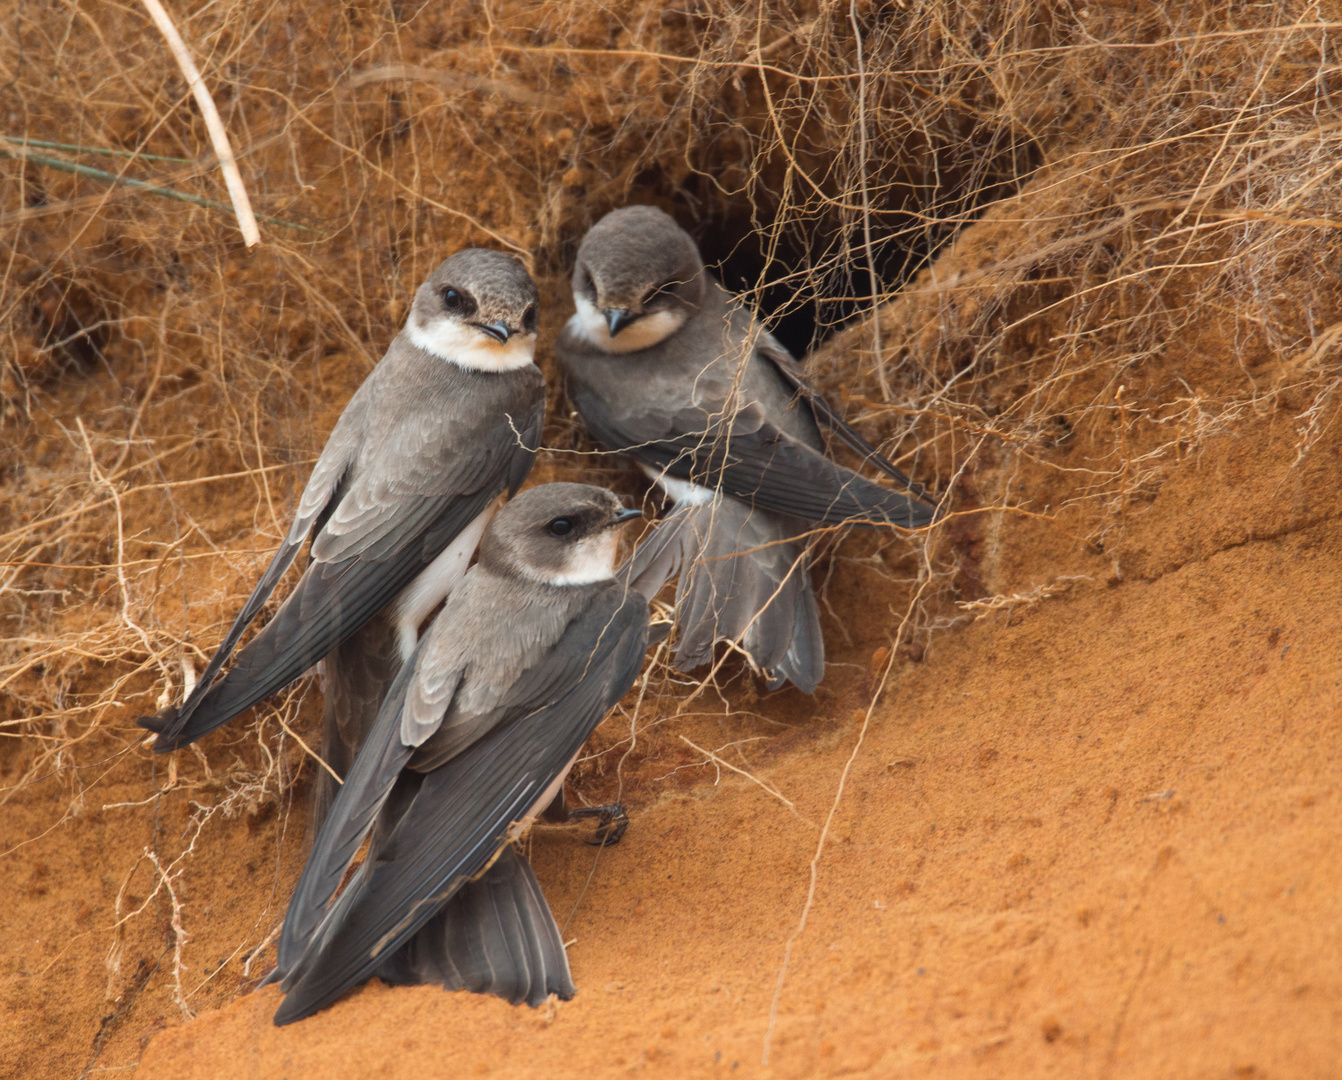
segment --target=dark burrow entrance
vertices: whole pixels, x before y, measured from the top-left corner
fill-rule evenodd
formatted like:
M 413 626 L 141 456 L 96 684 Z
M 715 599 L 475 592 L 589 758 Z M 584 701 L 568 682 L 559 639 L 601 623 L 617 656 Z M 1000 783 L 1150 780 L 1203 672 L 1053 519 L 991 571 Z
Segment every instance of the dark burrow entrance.
M 669 210 L 696 240 L 706 261 L 730 291 L 747 295 L 776 337 L 799 359 L 842 326 L 871 307 L 872 287 L 866 242 L 860 213 L 831 211 L 784 215 L 780 222 L 767 187 L 760 183 L 752 197 L 743 193 L 726 199 L 705 177 L 692 175 L 683 188 L 669 191 L 655 182 L 631 194 L 629 201 L 653 201 Z M 1006 149 L 984 147 L 984 156 L 966 168 L 943 162 L 915 177 L 903 165 L 898 183 L 887 178 L 870 203 L 871 246 L 879 296 L 887 297 L 902 287 L 990 204 L 1016 192 L 1040 160 L 1034 145 L 1016 144 Z

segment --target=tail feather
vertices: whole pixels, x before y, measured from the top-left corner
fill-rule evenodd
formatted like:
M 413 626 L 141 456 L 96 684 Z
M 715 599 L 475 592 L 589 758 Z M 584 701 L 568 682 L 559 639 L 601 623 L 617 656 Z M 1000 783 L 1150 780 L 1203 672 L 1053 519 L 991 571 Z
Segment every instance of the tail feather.
M 439 983 L 447 989 L 493 994 L 512 1003 L 538 1006 L 552 993 L 567 1001 L 575 992 L 560 933 L 527 860 L 508 845 L 482 877 L 466 884 L 448 901 L 444 908 L 378 970 L 380 978 L 397 985 Z
M 170 709 L 139 721 L 141 725 L 160 734 L 153 747 L 156 753 L 171 752 L 207 734 L 314 667 L 354 627 L 362 626 L 386 602 L 382 596 L 365 589 L 348 590 L 341 578 L 351 575 L 370 575 L 370 568 L 352 560 L 337 567 L 312 565 L 273 618 L 237 656 L 231 669 L 209 689 L 189 713 L 184 709 Z
M 810 694 L 824 677 L 824 645 L 819 623 L 818 605 L 815 594 L 808 580 L 806 587 L 797 589 L 793 621 L 793 636 L 786 653 L 778 668 L 779 678 L 770 684 L 770 689 L 781 687 L 784 678 Z
M 677 573 L 675 667 L 686 672 L 711 661 L 714 644 L 725 640 L 737 643 L 765 675 L 771 689 L 790 681 L 805 693 L 813 693 L 824 674 L 824 653 L 817 606 L 808 571 L 804 542 L 792 539 L 796 529 L 786 519 L 721 496 L 699 503 L 680 503 L 632 557 L 626 572 L 631 586 L 650 598 Z

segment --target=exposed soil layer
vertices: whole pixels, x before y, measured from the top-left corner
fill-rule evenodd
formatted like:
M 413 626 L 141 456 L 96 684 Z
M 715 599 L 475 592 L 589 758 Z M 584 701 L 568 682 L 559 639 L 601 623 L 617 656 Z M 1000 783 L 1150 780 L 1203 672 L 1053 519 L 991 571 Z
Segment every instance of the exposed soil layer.
M 657 782 L 650 758 L 625 790 L 634 822 L 623 844 L 596 857 L 570 829 L 540 830 L 531 849 L 540 878 L 569 938 L 578 997 L 538 1011 L 432 988 L 363 987 L 318 1017 L 280 1030 L 270 1025 L 277 992 L 247 993 L 237 962 L 211 987 L 210 969 L 274 920 L 302 859 L 300 814 L 239 815 L 205 830 L 208 860 L 190 878 L 187 988 L 199 1017 L 183 1025 L 164 985 L 128 1028 L 109 1018 L 101 1066 L 134 1065 L 147 1077 L 551 1075 L 758 1073 L 788 940 L 793 939 L 771 1042 L 770 1075 L 1330 1076 L 1342 1054 L 1342 859 L 1337 782 L 1342 729 L 1342 620 L 1335 597 L 1342 572 L 1342 457 L 1321 455 L 1303 494 L 1285 457 L 1291 430 L 1264 420 L 1180 467 L 1130 532 L 1151 553 L 1149 574 L 1106 583 L 1103 557 L 1078 555 L 1091 575 L 1068 592 L 937 636 L 921 663 L 897 659 L 888 690 L 863 729 L 869 675 L 853 672 L 827 702 L 735 761 L 795 805 L 735 774 L 700 765 Z M 0 882 L 6 981 L 0 1055 L 22 1075 L 72 1075 L 87 1058 L 104 1012 L 104 940 L 118 885 L 98 870 L 153 840 L 154 805 L 89 812 L 29 844 L 27 877 Z M 126 942 L 122 970 L 170 964 L 169 904 L 159 925 Z M 879 641 L 890 616 L 863 603 L 860 573 L 845 571 L 833 604 Z M 742 736 L 727 720 L 699 718 L 675 729 L 710 749 Z M 1305 495 L 1322 513 L 1310 524 L 1236 535 L 1244 516 L 1285 522 Z M 18 834 L 50 808 L 38 795 L 10 805 L 5 828 Z M 187 806 L 160 800 L 159 828 L 179 829 Z M 777 717 L 804 709 L 783 693 L 756 706 Z M 808 912 L 810 864 L 833 807 Z M 124 788 L 104 782 L 100 802 L 113 803 Z M 1057 567 L 1016 562 L 1046 580 Z M 143 800 L 143 783 L 130 779 L 124 795 Z
M 568 929 L 578 997 L 536 1012 L 466 995 L 368 985 L 313 1020 L 278 1030 L 269 1021 L 280 996 L 270 989 L 155 1037 L 139 1070 L 144 1077 L 418 1076 L 813 1075 L 1247 1077 L 1331 1077 L 1342 1057 L 1342 856 L 1337 779 L 1342 731 L 1342 622 L 1336 595 L 1342 571 L 1342 526 L 1336 516 L 1295 532 L 1209 551 L 1151 579 L 1082 584 L 1066 596 L 941 637 L 922 664 L 905 664 L 863 733 L 858 697 L 836 703 L 827 721 L 794 729 L 753 762 L 754 773 L 795 804 L 795 813 L 757 785 L 733 775 L 637 806 L 627 840 L 595 861 L 563 833 L 541 834 L 533 848 L 539 875 L 561 919 L 584 894 Z M 1178 506 L 1182 527 L 1195 536 L 1213 531 L 1226 455 L 1195 478 L 1207 498 Z M 778 1001 L 769 1070 L 759 1067 L 784 954 L 805 907 L 820 825 L 835 804 L 804 931 L 796 937 Z M 1281 476 L 1269 464 L 1252 485 L 1265 493 Z M 1340 508 L 1336 471 L 1326 499 Z

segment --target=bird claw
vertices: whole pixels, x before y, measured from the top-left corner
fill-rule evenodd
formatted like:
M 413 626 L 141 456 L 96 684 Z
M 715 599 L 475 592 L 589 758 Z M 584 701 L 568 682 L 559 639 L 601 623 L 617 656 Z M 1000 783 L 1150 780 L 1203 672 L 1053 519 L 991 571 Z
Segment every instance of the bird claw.
M 629 825 L 629 819 L 624 807 L 619 803 L 609 805 L 570 809 L 567 814 L 571 818 L 596 817 L 599 821 L 593 837 L 586 842 L 601 847 L 616 845 L 623 836 Z

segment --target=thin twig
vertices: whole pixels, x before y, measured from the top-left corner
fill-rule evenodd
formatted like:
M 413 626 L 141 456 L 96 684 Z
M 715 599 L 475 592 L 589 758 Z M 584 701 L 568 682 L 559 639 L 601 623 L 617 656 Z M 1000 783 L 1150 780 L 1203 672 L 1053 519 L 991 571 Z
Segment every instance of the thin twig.
M 161 658 L 159 651 L 150 639 L 148 633 L 134 618 L 131 611 L 131 591 L 125 572 L 125 547 L 124 524 L 120 494 L 115 485 L 99 467 L 87 432 L 80 417 L 76 417 L 76 422 L 89 458 L 90 479 L 96 484 L 103 485 L 109 492 L 116 512 L 116 539 L 117 561 L 115 567 L 122 600 L 121 616 L 125 625 L 137 635 L 150 658 L 157 663 L 165 678 L 169 677 L 168 671 Z
M 164 37 L 203 115 L 215 154 L 219 162 L 246 246 L 250 248 L 260 242 L 260 233 L 228 136 L 213 100 L 181 36 L 159 0 L 142 0 L 143 5 Z
M 292 737 L 307 754 L 320 764 L 337 783 L 343 786 L 343 779 L 322 756 L 310 748 L 306 742 L 290 727 L 280 713 L 279 722 L 284 731 Z
M 696 751 L 703 754 L 710 760 L 720 766 L 747 778 L 784 804 L 796 818 L 810 827 L 815 829 L 815 824 L 800 813 L 793 802 L 787 798 L 779 791 L 752 774 L 733 765 L 716 754 L 699 746 L 683 735 L 678 735 L 681 740 Z
M 832 823 L 842 799 L 851 769 L 865 740 L 873 711 L 885 688 L 897 656 L 897 646 L 923 595 L 933 578 L 927 574 L 910 602 L 900 623 L 895 632 L 883 672 L 864 715 L 857 739 L 843 768 L 835 794 L 809 867 L 809 882 L 806 900 L 797 926 L 786 942 L 783 960 L 777 979 L 763 1045 L 761 1064 L 768 1066 L 772 1039 L 776 1026 L 778 1009 L 794 944 L 805 930 L 814 902 L 818 878 L 818 867 Z
M 867 171 L 868 159 L 866 97 L 867 83 L 863 40 L 857 12 L 857 0 L 850 0 L 849 18 L 855 38 L 857 70 L 858 150 L 857 170 L 862 203 L 862 226 L 870 289 L 871 314 L 867 322 L 871 329 L 875 370 L 883 401 L 889 402 L 891 396 L 882 346 L 879 308 L 882 298 L 872 240 L 870 192 Z

